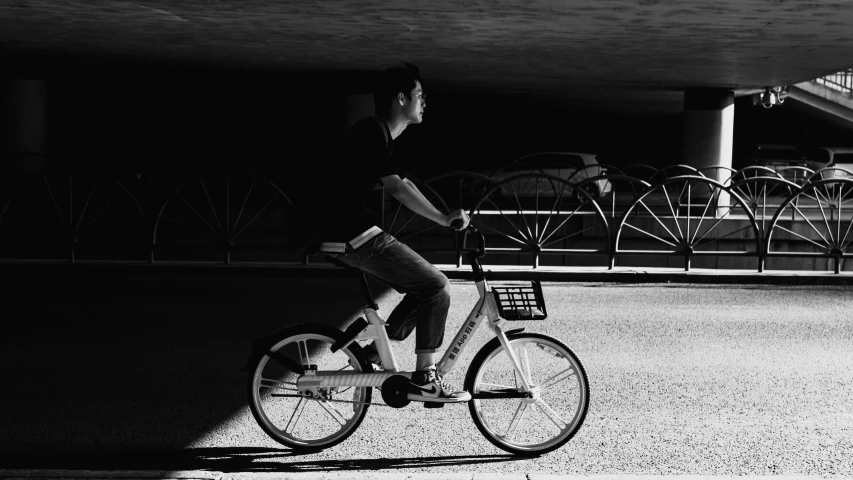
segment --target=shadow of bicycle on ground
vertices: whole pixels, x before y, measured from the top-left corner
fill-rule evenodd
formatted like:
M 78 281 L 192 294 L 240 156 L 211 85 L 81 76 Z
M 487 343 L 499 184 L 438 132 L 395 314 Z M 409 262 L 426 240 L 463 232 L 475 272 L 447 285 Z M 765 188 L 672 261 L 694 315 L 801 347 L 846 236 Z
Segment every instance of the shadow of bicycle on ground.
M 147 471 L 172 471 L 179 470 L 212 471 L 228 473 L 241 472 L 334 472 L 364 470 L 398 470 L 415 468 L 458 467 L 517 461 L 526 458 L 509 455 L 476 455 L 429 457 L 317 460 L 298 460 L 317 453 L 317 451 L 299 451 L 283 449 L 236 447 L 220 448 L 203 448 L 168 451 L 143 451 L 107 452 L 83 454 L 69 452 L 46 454 L 18 455 L 4 466 L 9 469 L 33 469 Z

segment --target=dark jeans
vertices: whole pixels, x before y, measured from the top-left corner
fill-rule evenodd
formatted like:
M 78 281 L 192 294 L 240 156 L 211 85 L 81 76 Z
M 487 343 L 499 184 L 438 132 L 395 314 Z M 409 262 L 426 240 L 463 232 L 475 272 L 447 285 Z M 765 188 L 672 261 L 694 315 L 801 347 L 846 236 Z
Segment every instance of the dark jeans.
M 394 309 L 387 319 L 387 333 L 390 339 L 399 341 L 407 338 L 416 327 L 416 353 L 433 353 L 442 345 L 446 320 L 450 304 L 449 285 L 446 276 L 410 248 L 387 233 L 381 233 L 356 250 L 338 255 L 337 259 L 347 264 L 362 270 L 370 277 L 406 296 Z

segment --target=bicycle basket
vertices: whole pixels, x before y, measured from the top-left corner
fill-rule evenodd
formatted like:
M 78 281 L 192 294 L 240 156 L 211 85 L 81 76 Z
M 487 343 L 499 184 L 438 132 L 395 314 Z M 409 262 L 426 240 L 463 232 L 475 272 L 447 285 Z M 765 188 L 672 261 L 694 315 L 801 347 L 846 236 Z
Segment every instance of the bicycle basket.
M 499 316 L 507 320 L 542 320 L 547 317 L 547 313 L 540 282 L 535 280 L 527 284 L 493 286 L 492 289 L 497 306 Z

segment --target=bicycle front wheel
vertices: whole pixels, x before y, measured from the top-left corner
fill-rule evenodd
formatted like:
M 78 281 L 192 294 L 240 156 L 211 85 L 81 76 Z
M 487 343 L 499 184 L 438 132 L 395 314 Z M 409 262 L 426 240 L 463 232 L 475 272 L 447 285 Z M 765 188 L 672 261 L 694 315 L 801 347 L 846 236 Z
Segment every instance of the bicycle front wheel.
M 330 347 L 342 336 L 342 332 L 330 327 L 318 325 L 299 325 L 284 330 L 259 359 L 251 373 L 248 384 L 249 404 L 254 417 L 265 432 L 276 441 L 292 448 L 315 449 L 327 448 L 340 443 L 355 431 L 365 416 L 371 397 L 372 387 L 335 387 L 319 388 L 309 396 L 297 390 L 296 381 L 299 375 L 288 368 L 286 364 L 315 368 L 319 371 L 338 371 L 369 372 L 373 369 L 364 359 L 357 344 L 352 344 L 348 347 L 332 353 Z
M 589 387 L 585 370 L 576 356 L 565 344 L 549 336 L 533 333 L 508 334 L 509 343 L 520 364 L 524 378 L 532 389 L 530 396 L 524 393 L 521 379 L 504 347 L 495 339 L 486 344 L 473 359 L 466 376 L 465 387 L 472 395 L 469 407 L 474 423 L 482 434 L 497 447 L 517 455 L 539 455 L 558 449 L 572 438 L 584 421 L 589 406 Z

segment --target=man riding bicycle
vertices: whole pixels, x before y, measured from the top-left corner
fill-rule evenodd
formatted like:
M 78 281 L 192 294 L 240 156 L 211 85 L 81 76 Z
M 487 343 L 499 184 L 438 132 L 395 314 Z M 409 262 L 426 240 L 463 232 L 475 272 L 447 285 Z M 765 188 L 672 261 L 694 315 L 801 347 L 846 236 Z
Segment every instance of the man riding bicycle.
M 449 226 L 456 220 L 461 220 L 464 229 L 470 220 L 462 209 L 445 215 L 432 205 L 410 180 L 400 174 L 393 152 L 393 142 L 409 125 L 422 123 L 426 102 L 418 68 L 408 63 L 403 67 L 390 68 L 381 73 L 374 90 L 374 103 L 376 116 L 366 117 L 355 123 L 347 132 L 341 161 L 323 182 L 325 197 L 318 202 L 322 209 L 322 224 L 315 229 L 322 239 L 321 252 L 335 252 L 337 260 L 362 270 L 365 274 L 405 295 L 387 319 L 387 334 L 391 340 L 403 341 L 416 329 L 416 371 L 411 377 L 408 398 L 415 401 L 446 403 L 471 400 L 469 392 L 455 390 L 435 371 L 437 352 L 442 343 L 450 303 L 449 286 L 446 276 L 410 248 L 376 226 L 367 207 L 368 193 L 379 183 L 395 198 L 412 211 L 440 225 Z M 376 347 L 372 343 L 364 348 L 365 357 L 377 365 L 380 361 Z

